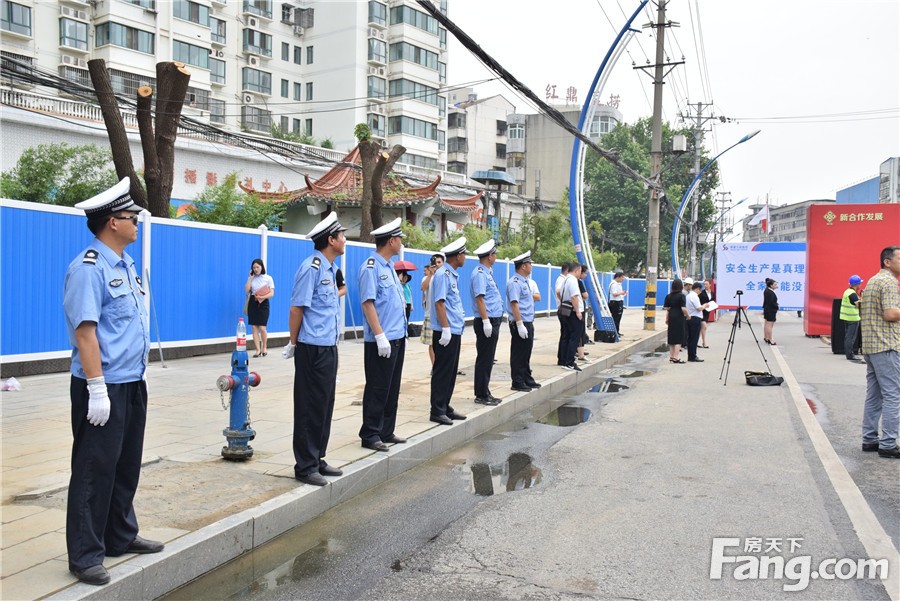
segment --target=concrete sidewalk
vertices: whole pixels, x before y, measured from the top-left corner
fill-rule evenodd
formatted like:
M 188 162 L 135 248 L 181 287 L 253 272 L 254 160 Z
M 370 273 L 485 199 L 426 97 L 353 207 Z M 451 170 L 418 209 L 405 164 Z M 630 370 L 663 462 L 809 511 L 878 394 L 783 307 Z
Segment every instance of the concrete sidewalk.
M 145 465 L 135 502 L 142 536 L 167 541 L 167 550 L 159 555 L 107 558 L 114 582 L 101 588 L 78 584 L 68 571 L 65 543 L 65 501 L 71 446 L 67 373 L 22 378 L 23 391 L 4 393 L 2 407 L 2 565 L 0 599 L 75 598 L 154 598 L 311 518 L 330 507 L 483 432 L 536 403 L 551 398 L 595 372 L 623 360 L 629 353 L 650 350 L 666 340 L 660 313 L 657 332 L 644 331 L 641 311 L 626 311 L 622 326 L 625 335 L 620 343 L 588 346 L 591 361 L 580 374 L 556 367 L 557 319 L 538 318 L 535 323 L 534 376 L 545 388 L 529 393 L 515 393 L 509 389 L 509 328 L 503 325 L 491 391 L 505 401 L 497 407 L 474 405 L 472 387 L 476 340 L 470 327 L 464 335 L 460 368 L 467 374 L 458 378 L 452 405 L 470 418 L 451 427 L 438 427 L 428 420 L 430 381 L 427 347 L 414 338 L 408 343 L 396 433 L 412 440 L 384 454 L 361 448 L 358 436 L 364 383 L 362 341 L 341 343 L 336 405 L 327 460 L 333 465 L 345 468 L 346 475 L 319 490 L 294 481 L 291 449 L 293 364 L 280 358 L 280 348 L 273 348 L 265 359 L 251 360 L 251 370 L 261 373 L 263 383 L 251 391 L 251 418 L 256 434 L 254 459 L 242 464 L 222 461 L 223 429 L 229 420 L 215 385 L 217 376 L 229 373 L 229 355 L 215 355 L 151 364 L 148 374 L 150 403 L 144 450 Z

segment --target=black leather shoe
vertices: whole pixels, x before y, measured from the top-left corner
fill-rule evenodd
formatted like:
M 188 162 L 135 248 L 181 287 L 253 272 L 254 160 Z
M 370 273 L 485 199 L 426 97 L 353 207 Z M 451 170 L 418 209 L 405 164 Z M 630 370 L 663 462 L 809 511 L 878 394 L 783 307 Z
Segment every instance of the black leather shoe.
M 532 389 L 526 385 L 522 384 L 513 384 L 511 387 L 512 390 L 517 391 L 526 392 L 530 392 Z
M 82 570 L 70 569 L 70 572 L 81 582 L 92 585 L 104 585 L 109 583 L 111 579 L 109 574 L 105 567 L 101 564 L 97 565 L 91 566 Z
M 369 449 L 381 452 L 388 452 L 389 448 L 383 441 L 379 441 L 372 443 L 367 442 L 363 441 L 362 446 Z
M 874 452 L 878 451 L 879 443 L 875 442 L 876 443 L 862 443 L 862 452 Z
M 407 442 L 407 439 L 395 435 L 391 435 L 391 436 L 387 438 L 382 442 L 388 443 L 399 444 L 403 444 Z
M 314 472 L 309 474 L 301 476 L 296 476 L 297 480 L 305 484 L 316 486 L 324 486 L 328 483 L 323 476 L 317 472 Z
M 526 382 L 526 386 L 527 386 L 533 389 L 537 389 L 542 387 L 542 385 L 541 384 L 536 382 L 537 381 L 532 381 L 530 382 Z
M 448 411 L 446 418 L 447 417 L 452 420 L 465 420 L 466 416 L 457 412 L 453 410 Z
M 900 448 L 895 447 L 892 449 L 878 449 L 878 457 L 889 458 L 900 459 Z
M 160 552 L 164 550 L 164 544 L 160 542 L 147 540 L 140 537 L 141 536 L 136 536 L 134 540 L 128 545 L 125 551 L 126 553 L 149 554 Z
M 339 476 L 343 475 L 343 471 L 326 463 L 322 463 L 319 468 L 319 473 L 324 476 Z
M 452 420 L 446 416 L 443 415 L 439 416 L 431 416 L 430 421 L 443 425 L 449 426 L 453 424 Z
M 688 359 L 688 362 L 704 362 L 704 360 L 699 358 L 695 358 L 691 359 Z
M 501 403 L 503 399 L 493 396 L 491 393 L 488 398 L 492 403 L 496 405 Z
M 475 403 L 490 406 L 494 406 L 499 404 L 500 400 L 494 397 L 490 396 L 488 397 L 476 397 L 474 400 Z

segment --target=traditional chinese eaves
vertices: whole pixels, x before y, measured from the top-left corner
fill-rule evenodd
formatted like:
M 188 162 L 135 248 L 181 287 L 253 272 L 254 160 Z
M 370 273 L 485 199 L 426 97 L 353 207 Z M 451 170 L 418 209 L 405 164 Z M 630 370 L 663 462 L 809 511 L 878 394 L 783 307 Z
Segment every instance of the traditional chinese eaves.
M 245 192 L 258 194 L 260 199 L 268 202 L 285 203 L 291 205 L 304 202 L 315 201 L 326 203 L 333 208 L 342 207 L 357 207 L 361 206 L 362 182 L 362 171 L 360 154 L 357 146 L 318 180 L 312 180 L 308 175 L 304 175 L 306 188 L 284 192 L 260 192 L 242 182 L 238 184 Z M 442 198 L 436 190 L 442 179 L 438 177 L 430 184 L 423 187 L 414 187 L 393 171 L 383 181 L 384 207 L 410 207 L 436 201 L 444 213 L 473 213 L 481 207 L 477 204 L 484 192 L 479 192 L 472 196 L 458 199 Z

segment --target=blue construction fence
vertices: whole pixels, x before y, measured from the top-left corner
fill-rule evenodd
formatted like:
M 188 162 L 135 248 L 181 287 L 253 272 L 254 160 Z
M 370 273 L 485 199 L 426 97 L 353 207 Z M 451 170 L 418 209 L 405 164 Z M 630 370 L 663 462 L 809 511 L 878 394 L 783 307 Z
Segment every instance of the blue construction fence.
M 287 334 L 291 289 L 297 267 L 313 251 L 312 243 L 301 235 L 149 217 L 145 212 L 137 241 L 126 249 L 144 279 L 150 313 L 150 331 L 154 346 L 161 341 L 164 347 L 193 346 L 231 340 L 246 297 L 243 289 L 253 258 L 262 258 L 275 283 L 268 329 L 273 336 Z M 0 204 L 0 361 L 23 361 L 59 358 L 71 354 L 62 307 L 63 282 L 67 267 L 92 240 L 83 213 L 72 208 L 1 199 Z M 340 262 L 348 287 L 344 308 L 346 328 L 360 328 L 363 320 L 356 282 L 359 268 L 370 255 L 374 246 L 349 241 Z M 554 283 L 561 270 L 558 266 L 534 264 L 532 276 L 542 295 L 535 309 L 539 316 L 555 310 Z M 410 322 L 423 321 L 420 287 L 424 269 L 432 253 L 406 248 L 401 257 L 419 267 L 411 273 L 413 307 Z M 626 307 L 642 309 L 645 290 L 645 280 L 627 279 Z M 515 271 L 510 261 L 498 260 L 494 267 L 495 277 L 505 297 L 505 282 Z M 467 283 L 478 260 L 470 257 L 461 270 L 461 281 Z M 659 280 L 657 297 L 660 304 L 669 290 L 670 282 Z M 462 294 L 466 317 L 474 316 L 470 294 Z M 607 290 L 613 274 L 601 274 L 603 289 Z

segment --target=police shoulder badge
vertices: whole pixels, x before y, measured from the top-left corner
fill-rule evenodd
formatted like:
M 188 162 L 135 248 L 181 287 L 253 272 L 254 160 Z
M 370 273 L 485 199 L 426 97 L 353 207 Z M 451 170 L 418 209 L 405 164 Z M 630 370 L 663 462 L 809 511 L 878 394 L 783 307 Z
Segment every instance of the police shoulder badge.
M 311 264 L 311 267 L 318 269 L 321 265 L 321 261 L 319 257 L 313 257 Z
M 83 258 L 83 263 L 96 264 L 97 258 L 99 255 L 98 251 L 89 248 L 86 252 Z
M 375 265 L 375 261 L 374 257 L 370 257 L 367 261 L 366 263 L 366 267 L 369 268 L 373 268 Z

